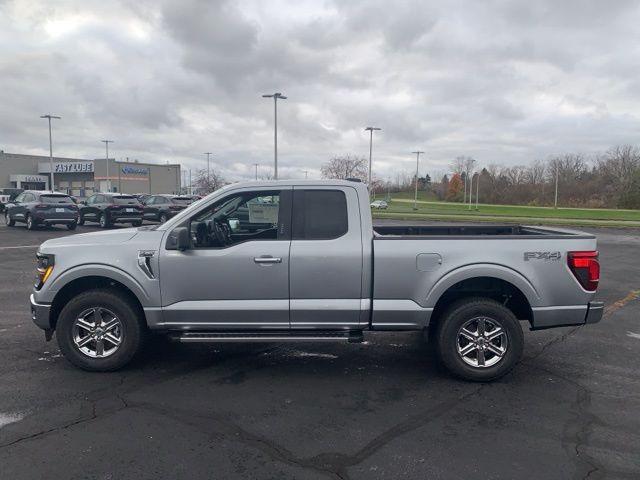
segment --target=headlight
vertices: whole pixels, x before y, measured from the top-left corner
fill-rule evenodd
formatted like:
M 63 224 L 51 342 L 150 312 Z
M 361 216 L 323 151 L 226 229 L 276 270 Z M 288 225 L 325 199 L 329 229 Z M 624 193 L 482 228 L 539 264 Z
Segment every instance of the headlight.
M 53 270 L 54 266 L 54 255 L 50 255 L 38 253 L 36 254 L 37 260 L 37 276 L 36 280 L 35 287 L 38 291 L 41 288 L 50 276 Z

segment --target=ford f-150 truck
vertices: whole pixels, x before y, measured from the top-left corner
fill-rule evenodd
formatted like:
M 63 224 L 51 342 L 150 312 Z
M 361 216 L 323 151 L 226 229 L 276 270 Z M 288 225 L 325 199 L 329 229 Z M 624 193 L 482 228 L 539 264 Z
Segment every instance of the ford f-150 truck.
M 517 362 L 523 351 L 522 323 L 534 330 L 597 322 L 603 315 L 603 303 L 592 301 L 600 278 L 595 236 L 570 230 L 504 225 L 460 226 L 372 226 L 368 191 L 363 183 L 333 180 L 256 182 L 228 185 L 192 205 L 162 225 L 74 235 L 45 241 L 38 250 L 38 276 L 31 298 L 32 318 L 50 340 L 55 331 L 62 354 L 75 365 L 86 370 L 105 371 L 121 368 L 139 351 L 147 334 L 160 331 L 181 342 L 219 342 L 362 341 L 364 332 L 414 330 L 427 332 L 439 359 L 454 374 L 467 380 L 488 381 L 506 374 Z

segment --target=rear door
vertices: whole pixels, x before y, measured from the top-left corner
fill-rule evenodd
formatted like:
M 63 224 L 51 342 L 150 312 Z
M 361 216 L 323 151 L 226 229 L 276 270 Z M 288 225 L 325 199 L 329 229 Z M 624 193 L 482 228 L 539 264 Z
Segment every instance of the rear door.
M 349 329 L 358 327 L 361 308 L 365 302 L 361 301 L 362 295 L 363 249 L 357 191 L 351 187 L 305 187 L 294 187 L 290 265 L 290 316 L 292 328 Z M 354 206 L 349 210 L 348 205 Z

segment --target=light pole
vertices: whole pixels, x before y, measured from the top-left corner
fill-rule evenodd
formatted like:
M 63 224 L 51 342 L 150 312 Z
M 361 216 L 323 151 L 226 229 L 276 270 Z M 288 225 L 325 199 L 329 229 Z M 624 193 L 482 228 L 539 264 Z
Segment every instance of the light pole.
M 109 163 L 109 143 L 113 143 L 113 141 L 111 140 L 101 140 L 101 142 L 105 143 L 106 172 L 108 188 L 108 192 L 111 192 L 112 188 L 111 187 L 110 168 Z
M 258 178 L 258 168 L 259 164 L 257 163 L 252 164 L 254 165 L 255 169 L 255 179 L 257 182 Z
M 274 179 L 276 180 L 278 179 L 277 156 L 277 100 L 280 99 L 284 100 L 288 98 L 277 91 L 276 93 L 272 94 L 265 94 L 261 96 L 264 98 L 274 98 Z
M 417 210 L 417 194 L 418 186 L 419 164 L 419 157 L 421 153 L 425 153 L 422 151 L 415 151 L 411 153 L 417 154 L 416 155 L 416 165 L 415 184 L 414 201 L 413 210 Z
M 480 172 L 477 173 L 476 186 L 476 211 L 478 211 L 478 204 L 479 192 L 479 188 Z
M 52 115 L 51 114 L 41 115 L 40 119 L 41 118 L 47 118 L 48 120 L 49 133 L 50 153 L 50 189 L 53 193 L 54 189 L 54 171 L 53 167 L 52 144 L 52 138 L 51 119 L 61 119 L 61 117 Z
M 210 155 L 213 153 L 211 152 L 204 152 L 204 153 L 207 157 L 207 188 L 209 187 L 210 181 Z
M 368 185 L 370 189 L 371 187 L 372 175 L 372 144 L 373 132 L 381 130 L 381 128 L 369 126 L 364 129 L 365 131 L 369 131 L 370 133 L 370 146 L 369 159 L 368 180 Z
M 554 208 L 557 209 L 558 197 L 558 189 L 559 171 L 559 167 L 558 162 L 556 162 L 555 175 L 555 191 Z
M 304 170 L 303 172 L 305 173 L 305 179 L 308 179 L 308 170 Z
M 472 171 L 470 176 L 469 174 L 469 199 L 468 210 L 471 210 L 472 202 L 473 182 L 473 178 L 474 174 Z

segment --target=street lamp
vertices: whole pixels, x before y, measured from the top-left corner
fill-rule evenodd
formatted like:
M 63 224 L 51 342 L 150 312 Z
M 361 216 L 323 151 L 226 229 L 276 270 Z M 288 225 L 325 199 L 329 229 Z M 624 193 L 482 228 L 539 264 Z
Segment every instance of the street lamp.
M 476 211 L 478 211 L 478 204 L 479 192 L 479 188 L 480 172 L 477 173 L 476 186 Z
M 259 164 L 257 163 L 252 164 L 254 165 L 255 169 L 255 179 L 257 182 L 258 178 L 258 168 Z
M 112 192 L 111 183 L 110 173 L 109 160 L 109 149 L 108 147 L 109 143 L 113 143 L 113 141 L 111 140 L 101 140 L 101 142 L 105 143 L 106 155 L 106 172 L 108 187 L 108 192 Z
M 210 180 L 210 154 L 211 156 L 212 152 L 204 152 L 203 155 L 204 153 L 207 157 L 207 188 L 209 188 Z
M 470 176 L 469 174 L 469 199 L 468 210 L 471 210 L 472 204 L 473 181 L 473 179 L 474 174 L 472 171 Z
M 415 184 L 414 203 L 413 210 L 417 210 L 417 194 L 418 186 L 419 164 L 419 158 L 420 154 L 425 153 L 424 151 L 415 151 L 411 153 L 417 154 L 416 155 L 416 167 Z
M 370 144 L 369 161 L 368 178 L 368 182 L 369 188 L 371 188 L 372 174 L 372 145 L 373 131 L 377 131 L 381 130 L 381 128 L 369 126 L 364 129 L 365 131 L 369 131 L 370 133 Z
M 52 115 L 51 114 L 41 115 L 40 119 L 41 118 L 48 118 L 49 133 L 50 153 L 50 189 L 53 193 L 54 189 L 54 171 L 53 167 L 52 144 L 52 138 L 51 119 L 61 119 L 61 117 Z
M 274 179 L 276 180 L 278 179 L 277 156 L 277 100 L 280 99 L 284 100 L 288 98 L 277 91 L 276 93 L 272 94 L 265 94 L 261 96 L 264 98 L 274 98 Z
M 554 208 L 557 209 L 558 199 L 558 190 L 559 170 L 559 163 L 560 162 L 556 161 L 555 176 L 555 193 L 554 204 Z

